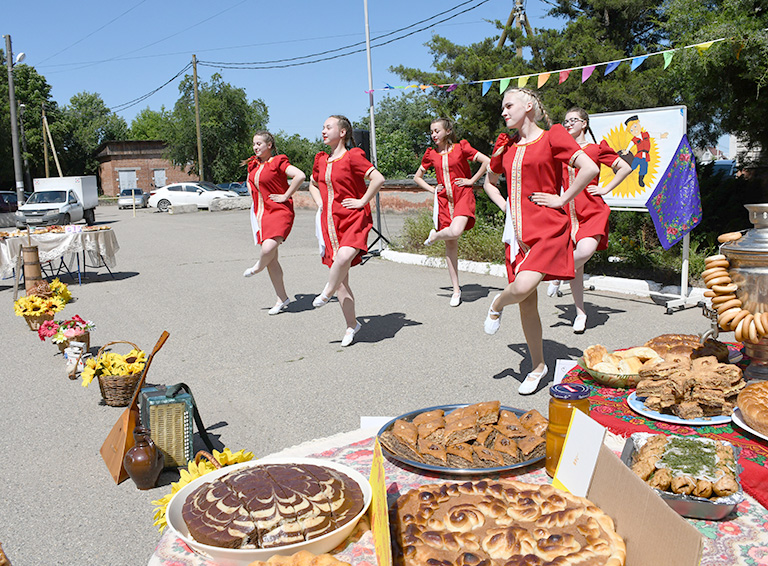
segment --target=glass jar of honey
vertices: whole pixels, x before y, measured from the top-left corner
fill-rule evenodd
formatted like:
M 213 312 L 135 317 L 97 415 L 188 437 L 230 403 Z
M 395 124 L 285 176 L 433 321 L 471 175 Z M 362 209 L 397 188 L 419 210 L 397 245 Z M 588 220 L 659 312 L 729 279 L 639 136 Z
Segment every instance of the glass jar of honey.
M 549 476 L 554 476 L 565 440 L 571 417 L 572 410 L 579 410 L 589 415 L 589 402 L 590 388 L 582 384 L 561 383 L 550 387 L 549 420 L 546 436 L 546 454 L 545 469 Z

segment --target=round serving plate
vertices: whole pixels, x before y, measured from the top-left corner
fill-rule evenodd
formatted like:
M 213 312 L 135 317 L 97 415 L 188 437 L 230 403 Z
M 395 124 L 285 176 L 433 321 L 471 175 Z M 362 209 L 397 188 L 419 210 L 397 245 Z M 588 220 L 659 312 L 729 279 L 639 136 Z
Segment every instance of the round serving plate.
M 367 478 L 355 470 L 335 461 L 310 458 L 266 458 L 229 466 L 210 472 L 188 484 L 176 493 L 167 506 L 166 519 L 170 529 L 195 552 L 216 561 L 220 566 L 246 566 L 255 561 L 265 561 L 274 555 L 291 555 L 302 550 L 317 554 L 327 553 L 344 541 L 353 531 L 359 520 L 367 510 L 372 498 L 372 490 Z M 336 470 L 346 475 L 360 486 L 363 494 L 363 508 L 352 520 L 334 531 L 305 542 L 264 549 L 241 549 L 223 548 L 200 543 L 191 537 L 182 516 L 182 508 L 188 496 L 201 485 L 240 469 L 259 466 L 264 464 L 304 464 L 315 465 Z
M 768 440 L 768 436 L 761 433 L 752 428 L 744 421 L 743 417 L 739 408 L 738 407 L 734 409 L 732 417 L 733 422 L 741 428 L 762 439 Z
M 636 392 L 632 392 L 627 398 L 627 403 L 632 410 L 650 419 L 671 424 L 690 426 L 721 425 L 730 423 L 732 419 L 730 415 L 713 416 L 694 419 L 683 419 L 674 415 L 660 413 L 646 408 L 642 398 L 638 398 Z
M 642 378 L 637 374 L 612 374 L 599 372 L 588 368 L 583 358 L 581 356 L 577 361 L 578 365 L 591 376 L 594 380 L 603 385 L 609 387 L 621 389 L 628 389 L 635 388 Z
M 409 459 L 391 452 L 380 442 L 383 454 L 388 458 L 413 468 L 443 474 L 473 476 L 504 472 L 534 464 L 543 460 L 546 456 L 542 456 L 507 466 L 484 468 L 455 468 L 431 465 Z M 469 406 L 469 404 L 453 404 L 449 405 L 434 406 L 406 413 L 391 420 L 378 431 L 377 437 L 392 427 L 396 421 L 402 419 L 410 422 L 419 414 L 435 410 L 442 410 L 447 414 L 457 409 Z M 505 406 L 500 406 L 500 409 L 512 412 L 519 417 L 528 411 Z

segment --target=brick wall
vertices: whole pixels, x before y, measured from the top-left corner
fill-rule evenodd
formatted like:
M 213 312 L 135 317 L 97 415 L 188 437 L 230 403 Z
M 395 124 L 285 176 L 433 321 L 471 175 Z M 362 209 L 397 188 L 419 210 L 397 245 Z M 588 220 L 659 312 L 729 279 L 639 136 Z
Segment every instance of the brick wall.
M 146 192 L 150 192 L 155 189 L 155 170 L 165 170 L 165 184 L 187 181 L 197 181 L 199 177 L 189 172 L 189 166 L 183 171 L 162 157 L 165 146 L 162 142 L 142 141 L 122 141 L 120 142 L 106 142 L 97 151 L 97 157 L 100 161 L 99 174 L 103 194 L 109 196 L 115 196 L 120 192 L 119 171 L 135 171 L 137 187 Z

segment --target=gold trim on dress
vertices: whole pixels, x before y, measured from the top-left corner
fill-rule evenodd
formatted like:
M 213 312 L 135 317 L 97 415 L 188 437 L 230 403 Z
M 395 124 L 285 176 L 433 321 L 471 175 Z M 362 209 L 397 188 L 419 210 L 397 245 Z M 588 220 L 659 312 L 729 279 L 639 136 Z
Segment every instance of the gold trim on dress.
M 580 149 L 574 153 L 569 160 L 568 165 L 572 167 L 573 167 L 577 158 L 581 155 L 586 155 L 586 153 L 581 149 Z
M 329 241 L 331 245 L 331 260 L 334 260 L 340 246 L 339 245 L 338 237 L 334 223 L 332 211 L 334 195 L 334 190 L 331 176 L 333 161 L 328 160 L 326 164 L 325 180 L 327 188 L 326 219 L 328 231 Z
M 258 196 L 258 209 L 256 215 L 256 220 L 259 227 L 259 234 L 262 235 L 262 220 L 264 213 L 264 200 L 262 195 L 260 191 L 260 184 L 259 186 L 260 175 L 266 162 L 262 162 L 256 170 L 254 174 L 253 183 L 256 189 L 256 192 Z M 263 242 L 263 235 L 262 240 Z
M 571 222 L 571 238 L 574 243 L 576 243 L 576 238 L 579 228 L 579 223 L 576 212 L 576 202 L 575 204 L 576 196 L 568 205 L 569 209 L 568 209 Z M 573 185 L 576 175 L 576 169 L 570 166 L 567 168 L 569 180 L 569 188 Z
M 454 148 L 446 153 L 441 153 L 442 161 L 441 167 L 442 171 L 444 187 L 446 191 L 446 195 L 448 203 L 450 220 L 453 220 L 454 216 L 454 200 L 450 175 L 448 156 Z

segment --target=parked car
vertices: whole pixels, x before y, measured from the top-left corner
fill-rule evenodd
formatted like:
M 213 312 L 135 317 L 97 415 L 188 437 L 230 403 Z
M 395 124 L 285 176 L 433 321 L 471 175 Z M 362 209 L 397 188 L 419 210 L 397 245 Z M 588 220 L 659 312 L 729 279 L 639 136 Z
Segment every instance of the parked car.
M 147 208 L 150 195 L 138 188 L 133 189 L 122 189 L 119 194 L 117 203 L 119 209 L 128 208 L 132 208 L 134 205 L 134 199 L 136 208 Z
M 0 191 L 0 213 L 4 213 L 15 212 L 17 209 L 17 193 L 10 191 Z
M 185 204 L 196 204 L 198 208 L 209 208 L 211 201 L 222 198 L 234 198 L 238 196 L 234 191 L 224 190 L 209 182 L 201 182 L 175 183 L 163 187 L 151 193 L 148 203 L 150 207 L 156 207 L 159 211 L 164 212 L 168 211 L 171 206 Z
M 223 190 L 230 190 L 236 192 L 240 196 L 249 196 L 250 192 L 246 182 L 233 182 L 229 183 L 222 183 L 217 186 Z

